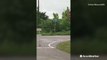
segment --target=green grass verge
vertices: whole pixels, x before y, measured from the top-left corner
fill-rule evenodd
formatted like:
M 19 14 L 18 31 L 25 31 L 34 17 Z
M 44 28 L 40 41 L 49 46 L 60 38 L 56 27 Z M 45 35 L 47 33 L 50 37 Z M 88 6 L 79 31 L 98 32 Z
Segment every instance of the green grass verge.
M 42 35 L 49 35 L 47 36 L 52 35 L 70 35 L 70 31 L 67 31 L 63 32 L 41 32 Z
M 65 41 L 67 42 L 62 42 L 58 44 L 56 48 L 60 50 L 65 52 L 70 53 L 70 48 L 71 50 L 70 45 L 70 41 Z

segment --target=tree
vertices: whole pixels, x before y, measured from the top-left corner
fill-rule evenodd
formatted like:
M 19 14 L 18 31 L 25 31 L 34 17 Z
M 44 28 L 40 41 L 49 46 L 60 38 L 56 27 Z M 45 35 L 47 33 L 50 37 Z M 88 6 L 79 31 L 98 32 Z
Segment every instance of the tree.
M 47 32 L 50 33 L 48 32 L 53 32 L 53 27 L 54 27 L 52 23 L 52 20 L 50 19 L 46 20 L 45 22 L 45 19 L 42 23 L 42 30 L 43 32 Z
M 63 30 L 68 31 L 70 30 L 70 18 L 69 14 L 70 12 L 68 6 L 67 8 L 62 14 L 62 18 L 61 25 Z
M 54 29 L 53 27 L 54 31 L 52 32 L 59 32 L 60 30 L 60 23 L 59 19 L 60 21 L 58 14 L 57 13 L 53 13 L 54 19 L 53 17 L 53 21 Z
M 37 15 L 37 27 L 40 28 L 42 27 L 42 24 L 43 20 L 48 20 L 48 15 L 47 17 L 46 12 L 38 12 L 38 10 L 36 10 L 38 14 Z

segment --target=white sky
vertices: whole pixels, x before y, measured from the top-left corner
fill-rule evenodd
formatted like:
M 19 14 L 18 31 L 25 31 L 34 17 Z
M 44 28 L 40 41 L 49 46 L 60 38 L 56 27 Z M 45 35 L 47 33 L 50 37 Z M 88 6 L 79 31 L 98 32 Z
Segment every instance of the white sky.
M 50 17 L 48 18 L 53 18 L 53 13 L 58 13 L 59 14 L 59 18 L 63 17 L 62 16 L 62 11 L 63 13 L 64 9 L 65 11 L 68 6 L 70 9 L 70 0 L 39 0 L 40 2 L 40 11 L 42 12 L 46 12 L 46 16 L 47 15 Z

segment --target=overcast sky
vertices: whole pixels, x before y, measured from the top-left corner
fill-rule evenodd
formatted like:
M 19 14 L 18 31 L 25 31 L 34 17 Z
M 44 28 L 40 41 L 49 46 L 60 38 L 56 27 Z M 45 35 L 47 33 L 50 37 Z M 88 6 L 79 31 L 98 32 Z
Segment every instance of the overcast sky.
M 39 0 L 40 2 L 40 11 L 42 12 L 46 12 L 46 16 L 47 15 L 50 17 L 48 18 L 53 18 L 53 13 L 58 13 L 60 18 L 61 18 L 62 14 L 63 11 L 66 10 L 67 7 L 70 7 L 70 0 Z

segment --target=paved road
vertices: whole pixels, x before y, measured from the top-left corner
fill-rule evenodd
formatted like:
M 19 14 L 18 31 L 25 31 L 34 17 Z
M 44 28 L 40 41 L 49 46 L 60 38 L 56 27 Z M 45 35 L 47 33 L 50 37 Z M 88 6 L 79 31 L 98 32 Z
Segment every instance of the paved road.
M 64 41 L 70 40 L 70 36 L 44 36 L 38 35 L 37 38 L 37 60 L 70 60 L 70 54 L 63 52 L 55 48 L 58 43 Z

